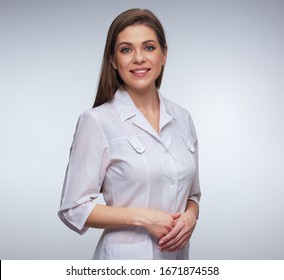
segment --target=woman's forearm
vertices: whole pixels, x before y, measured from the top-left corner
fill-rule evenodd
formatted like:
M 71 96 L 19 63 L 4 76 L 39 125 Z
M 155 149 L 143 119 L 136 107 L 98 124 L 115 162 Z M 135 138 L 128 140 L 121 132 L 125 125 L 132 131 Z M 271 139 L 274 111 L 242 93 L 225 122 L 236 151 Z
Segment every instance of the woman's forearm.
M 199 207 L 197 203 L 192 200 L 188 200 L 186 206 L 185 212 L 187 213 L 191 213 L 195 216 L 196 220 L 198 219 L 199 215 Z
M 85 224 L 85 226 L 96 228 L 114 228 L 134 226 L 141 226 L 143 222 L 143 217 L 142 219 L 141 211 L 137 208 L 121 208 L 109 206 L 101 205 L 97 204 L 89 216 Z
M 150 209 L 139 208 L 116 207 L 101 205 L 97 204 L 89 216 L 85 224 L 88 227 L 108 229 L 113 228 L 117 228 L 128 227 L 132 226 L 145 228 L 149 233 L 159 239 L 166 234 L 173 228 L 175 224 L 175 220 L 180 217 L 180 213 L 170 214 L 162 211 Z

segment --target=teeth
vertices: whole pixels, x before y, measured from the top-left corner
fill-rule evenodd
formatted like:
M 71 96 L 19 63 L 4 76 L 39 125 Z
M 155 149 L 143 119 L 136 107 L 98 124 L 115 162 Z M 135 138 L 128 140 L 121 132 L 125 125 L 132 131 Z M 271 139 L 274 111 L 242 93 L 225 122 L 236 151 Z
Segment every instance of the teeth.
M 146 70 L 136 70 L 132 72 L 138 74 L 142 74 L 148 71 Z

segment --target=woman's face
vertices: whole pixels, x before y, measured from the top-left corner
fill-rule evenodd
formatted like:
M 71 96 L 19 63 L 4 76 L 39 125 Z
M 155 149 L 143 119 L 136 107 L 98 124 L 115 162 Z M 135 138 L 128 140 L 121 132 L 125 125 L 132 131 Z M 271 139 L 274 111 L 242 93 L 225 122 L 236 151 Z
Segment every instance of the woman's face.
M 127 27 L 121 32 L 118 35 L 115 47 L 115 52 L 112 58 L 112 66 L 117 69 L 122 80 L 124 81 L 126 90 L 135 92 L 155 89 L 155 81 L 161 73 L 162 67 L 166 61 L 166 49 L 162 50 L 156 35 L 152 29 L 144 25 L 135 25 Z

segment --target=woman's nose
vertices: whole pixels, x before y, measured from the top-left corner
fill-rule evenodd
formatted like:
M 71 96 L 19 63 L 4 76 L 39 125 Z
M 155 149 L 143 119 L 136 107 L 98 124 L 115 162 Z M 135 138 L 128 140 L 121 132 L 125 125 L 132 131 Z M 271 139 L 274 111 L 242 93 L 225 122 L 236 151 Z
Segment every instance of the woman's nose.
M 140 64 L 144 62 L 145 62 L 146 59 L 144 54 L 143 52 L 139 50 L 140 51 L 135 51 L 133 55 L 133 63 Z

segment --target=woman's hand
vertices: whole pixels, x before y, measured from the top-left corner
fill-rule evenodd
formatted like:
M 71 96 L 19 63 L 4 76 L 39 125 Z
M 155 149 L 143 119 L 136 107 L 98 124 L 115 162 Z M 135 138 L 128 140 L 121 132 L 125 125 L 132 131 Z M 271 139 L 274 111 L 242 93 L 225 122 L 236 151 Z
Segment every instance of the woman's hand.
M 146 229 L 151 235 L 155 237 L 159 240 L 163 237 L 167 235 L 170 231 L 174 229 L 176 223 L 175 221 L 182 215 L 179 213 L 171 214 L 161 211 L 149 209 L 140 209 L 141 220 L 140 225 Z
M 175 220 L 175 225 L 173 229 L 165 236 L 160 239 L 159 242 L 160 247 L 161 251 L 173 252 L 183 248 L 188 241 L 190 239 L 196 225 L 197 217 L 196 213 L 193 211 L 186 211 L 185 213 L 181 214 L 181 216 Z

